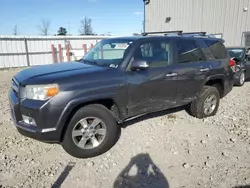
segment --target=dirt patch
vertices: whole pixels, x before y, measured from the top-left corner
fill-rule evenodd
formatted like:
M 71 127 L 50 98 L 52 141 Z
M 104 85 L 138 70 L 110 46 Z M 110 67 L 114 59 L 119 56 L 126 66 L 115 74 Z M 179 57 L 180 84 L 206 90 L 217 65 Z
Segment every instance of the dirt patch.
M 98 157 L 82 160 L 73 158 L 63 151 L 60 145 L 52 145 L 43 143 L 21 136 L 16 130 L 9 117 L 8 92 L 11 78 L 16 71 L 1 71 L 0 87 L 0 187 L 68 187 L 105 188 L 113 187 L 117 188 L 128 187 L 166 187 L 175 188 L 186 187 L 212 187 L 227 188 L 246 185 L 250 185 L 250 137 L 250 83 L 246 83 L 243 87 L 235 87 L 229 95 L 222 100 L 218 113 L 215 117 L 199 120 L 188 115 L 184 110 L 171 114 L 163 112 L 152 114 L 134 121 L 124 128 L 120 139 L 116 145 L 108 152 Z

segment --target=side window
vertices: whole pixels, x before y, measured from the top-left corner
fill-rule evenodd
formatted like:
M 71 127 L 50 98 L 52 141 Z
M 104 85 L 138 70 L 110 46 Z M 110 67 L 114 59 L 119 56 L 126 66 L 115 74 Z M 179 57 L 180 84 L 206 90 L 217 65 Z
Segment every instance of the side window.
M 167 66 L 171 64 L 170 58 L 171 52 L 171 46 L 169 42 L 155 41 L 151 41 L 153 42 L 149 42 L 141 44 L 139 48 L 136 51 L 134 55 L 134 59 L 144 60 L 148 62 L 150 68 L 151 67 L 163 67 Z
M 211 40 L 207 40 L 205 41 L 209 49 L 213 55 L 215 59 L 222 59 L 227 58 L 227 51 L 225 47 L 220 41 Z
M 178 59 L 178 63 L 184 63 L 195 62 L 204 60 L 203 54 L 202 53 L 200 49 L 193 40 L 178 40 L 177 45 Z

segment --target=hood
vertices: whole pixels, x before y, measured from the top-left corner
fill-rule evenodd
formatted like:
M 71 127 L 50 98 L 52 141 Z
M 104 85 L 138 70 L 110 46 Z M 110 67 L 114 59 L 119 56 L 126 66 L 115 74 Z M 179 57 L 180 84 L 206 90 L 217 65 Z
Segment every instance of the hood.
M 52 64 L 46 65 L 41 65 L 28 68 L 21 71 L 15 75 L 15 77 L 22 85 L 31 84 L 41 84 L 51 82 L 53 82 L 61 78 L 70 77 L 85 73 L 96 72 L 102 71 L 107 69 L 107 68 L 94 65 L 87 64 L 80 62 L 65 62 L 63 63 Z

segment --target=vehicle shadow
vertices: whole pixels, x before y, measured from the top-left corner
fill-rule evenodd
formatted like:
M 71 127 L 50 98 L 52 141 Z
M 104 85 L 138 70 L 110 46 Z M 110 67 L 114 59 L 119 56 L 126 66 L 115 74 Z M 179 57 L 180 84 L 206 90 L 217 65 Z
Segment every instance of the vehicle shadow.
M 69 162 L 63 171 L 51 187 L 52 188 L 57 188 L 61 187 L 62 184 L 65 180 L 66 179 L 70 172 L 74 167 L 76 163 L 74 162 Z
M 127 121 L 121 124 L 121 127 L 124 128 L 125 128 L 139 122 L 149 119 L 158 117 L 167 115 L 178 112 L 184 110 L 186 110 L 187 113 L 189 113 L 187 109 L 187 106 L 180 106 L 182 107 L 178 107 L 174 108 L 161 111 L 151 113 L 143 115 Z
M 118 176 L 115 181 L 113 185 L 114 188 L 140 188 L 138 187 L 149 188 L 153 187 L 162 188 L 169 188 L 169 184 L 166 178 L 160 170 L 153 162 L 149 154 L 139 154 L 131 159 L 130 163 L 126 166 Z
M 250 185 L 247 185 L 243 186 L 238 186 L 232 188 L 250 188 Z

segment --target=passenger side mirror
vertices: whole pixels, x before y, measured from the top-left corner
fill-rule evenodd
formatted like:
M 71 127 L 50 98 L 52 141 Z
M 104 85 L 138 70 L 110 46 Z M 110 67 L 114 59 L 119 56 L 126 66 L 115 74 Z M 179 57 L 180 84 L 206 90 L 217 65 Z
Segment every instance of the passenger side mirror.
M 250 61 L 250 55 L 247 55 L 246 59 L 249 61 Z
M 131 70 L 144 70 L 148 68 L 149 66 L 149 64 L 144 60 L 134 60 L 131 65 Z

